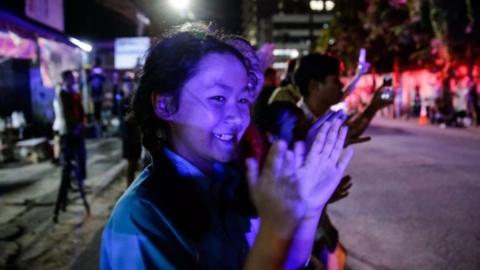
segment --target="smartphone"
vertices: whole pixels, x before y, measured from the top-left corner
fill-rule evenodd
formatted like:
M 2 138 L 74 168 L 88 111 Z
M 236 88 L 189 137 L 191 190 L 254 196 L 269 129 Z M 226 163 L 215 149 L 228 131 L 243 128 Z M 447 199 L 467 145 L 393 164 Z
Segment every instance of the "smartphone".
M 385 91 L 386 90 L 382 91 L 380 98 L 383 100 L 387 101 L 391 101 L 393 99 L 394 95 L 393 96 L 393 91 L 389 90 Z
M 392 87 L 392 77 L 390 76 L 385 76 L 383 79 L 383 81 L 380 98 L 385 101 L 392 101 L 394 97 L 394 93 Z

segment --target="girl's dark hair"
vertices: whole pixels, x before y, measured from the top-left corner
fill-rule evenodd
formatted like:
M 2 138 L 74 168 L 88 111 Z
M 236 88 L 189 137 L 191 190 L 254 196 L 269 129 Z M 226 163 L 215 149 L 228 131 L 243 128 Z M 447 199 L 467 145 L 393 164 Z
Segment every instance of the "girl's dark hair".
M 218 32 L 211 31 L 206 25 L 198 23 L 188 23 L 174 28 L 169 32 L 164 35 L 162 39 L 149 49 L 146 60 L 140 75 L 139 84 L 138 88 L 134 95 L 132 106 L 134 115 L 142 133 L 143 138 L 142 141 L 144 146 L 151 152 L 155 149 L 160 141 L 159 137 L 166 132 L 166 123 L 156 116 L 151 100 L 152 94 L 159 94 L 173 97 L 173 110 L 177 110 L 178 102 L 180 91 L 186 82 L 196 73 L 199 62 L 209 53 L 228 53 L 237 57 L 249 71 L 246 61 L 240 52 L 230 45 L 223 41 L 222 35 Z

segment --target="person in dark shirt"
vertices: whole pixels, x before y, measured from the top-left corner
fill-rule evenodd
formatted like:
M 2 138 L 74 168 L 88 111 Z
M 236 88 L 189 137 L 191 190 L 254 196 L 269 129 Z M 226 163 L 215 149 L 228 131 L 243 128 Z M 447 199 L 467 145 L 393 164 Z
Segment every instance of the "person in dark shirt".
M 66 131 L 61 137 L 61 147 L 62 157 L 65 162 L 75 159 L 76 163 L 76 176 L 79 181 L 83 182 L 87 176 L 86 163 L 85 132 L 85 115 L 82 103 L 82 99 L 79 92 L 75 71 L 69 70 L 62 73 L 63 86 L 60 92 L 61 105 L 63 113 L 65 119 Z

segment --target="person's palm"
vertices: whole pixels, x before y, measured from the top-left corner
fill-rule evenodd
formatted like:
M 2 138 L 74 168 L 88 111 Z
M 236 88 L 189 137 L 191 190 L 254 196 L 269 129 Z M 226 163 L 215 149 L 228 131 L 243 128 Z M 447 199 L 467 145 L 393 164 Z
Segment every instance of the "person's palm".
M 309 206 L 309 211 L 316 212 L 321 211 L 332 195 L 338 185 L 346 167 L 350 160 L 353 153 L 351 149 L 347 149 L 343 155 L 342 155 L 347 129 L 346 127 L 340 128 L 341 120 L 335 120 L 332 124 L 329 122 L 324 123 L 319 132 L 316 139 L 311 148 L 303 164 L 297 167 L 296 173 L 296 177 L 301 180 L 300 191 L 305 200 Z

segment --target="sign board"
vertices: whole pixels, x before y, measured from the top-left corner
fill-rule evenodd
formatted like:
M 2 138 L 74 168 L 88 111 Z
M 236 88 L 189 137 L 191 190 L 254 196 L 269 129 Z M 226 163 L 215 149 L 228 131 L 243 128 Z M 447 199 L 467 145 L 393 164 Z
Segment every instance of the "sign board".
M 43 85 L 46 87 L 54 87 L 56 84 L 61 82 L 61 73 L 66 70 L 75 69 L 80 69 L 82 66 L 82 53 L 80 49 L 69 46 L 65 44 L 42 38 L 38 38 L 37 43 L 40 49 L 40 69 Z
M 146 37 L 136 37 L 134 38 L 117 38 L 115 41 L 115 49 L 114 64 L 116 69 L 133 69 L 144 63 L 145 58 L 147 50 L 150 48 L 150 38 Z
M 39 22 L 58 30 L 62 32 L 64 31 L 64 15 L 63 0 L 25 0 L 25 12 L 26 16 Z

